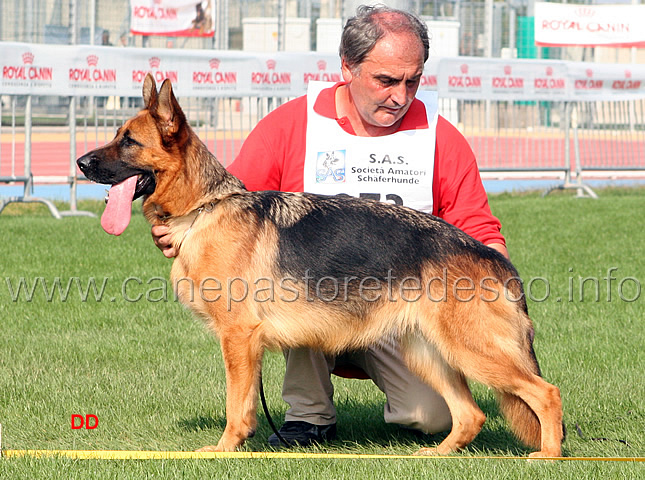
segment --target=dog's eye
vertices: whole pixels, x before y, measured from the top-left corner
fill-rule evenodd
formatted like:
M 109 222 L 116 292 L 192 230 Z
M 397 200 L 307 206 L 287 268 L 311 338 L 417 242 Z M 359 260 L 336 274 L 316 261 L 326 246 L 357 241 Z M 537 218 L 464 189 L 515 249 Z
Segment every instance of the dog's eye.
M 124 147 L 139 146 L 141 146 L 141 144 L 126 134 L 127 135 L 124 135 L 121 141 L 121 145 Z

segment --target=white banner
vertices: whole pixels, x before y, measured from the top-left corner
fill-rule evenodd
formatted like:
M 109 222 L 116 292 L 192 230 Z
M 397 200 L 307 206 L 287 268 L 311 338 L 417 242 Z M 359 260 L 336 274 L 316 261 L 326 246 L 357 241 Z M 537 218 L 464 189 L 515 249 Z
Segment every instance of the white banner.
M 645 96 L 645 65 L 629 64 L 602 64 L 582 62 L 570 62 L 551 60 L 533 60 L 521 59 L 511 60 L 470 57 L 441 58 L 438 79 L 438 89 L 440 97 L 475 100 L 511 100 L 515 101 L 530 100 L 558 101 L 569 100 L 624 100 Z
M 210 37 L 214 36 L 215 16 L 215 0 L 130 0 L 131 18 L 131 33 L 141 35 L 179 36 L 202 37 Z
M 177 95 L 195 97 L 268 96 L 290 97 L 304 94 L 309 80 L 340 81 L 341 77 L 339 55 L 331 53 L 249 53 L 233 51 L 125 48 L 83 45 L 69 46 L 0 42 L 0 94 L 62 95 L 67 96 L 139 96 L 146 73 L 151 73 L 159 84 L 168 77 L 172 82 Z
M 578 46 L 635 47 L 645 47 L 645 5 L 588 5 L 535 2 L 535 41 L 538 46 Z
M 309 81 L 316 80 L 335 82 L 342 79 L 338 55 L 334 53 L 256 53 L 235 51 L 125 48 L 87 45 L 69 46 L 0 42 L 0 94 L 17 95 L 113 96 L 140 97 L 144 77 L 151 72 L 158 84 L 169 77 L 178 96 L 193 97 L 295 97 L 305 93 Z M 510 60 L 469 57 L 430 58 L 426 65 L 420 84 L 420 89 L 437 90 L 440 97 L 471 100 L 548 101 L 575 100 L 622 100 L 645 97 L 645 64 L 599 64 L 593 63 L 519 59 Z

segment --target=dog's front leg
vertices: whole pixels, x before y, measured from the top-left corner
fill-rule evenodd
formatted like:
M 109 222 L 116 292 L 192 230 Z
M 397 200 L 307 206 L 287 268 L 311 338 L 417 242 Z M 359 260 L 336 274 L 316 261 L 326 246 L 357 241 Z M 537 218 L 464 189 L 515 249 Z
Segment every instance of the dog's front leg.
M 244 443 L 246 439 L 254 434 L 257 423 L 256 411 L 259 379 L 263 350 L 255 335 L 251 332 L 246 332 L 239 329 L 230 329 L 235 331 L 220 332 L 221 347 L 226 371 L 227 386 L 226 417 L 227 423 L 222 436 L 216 446 L 205 446 L 197 451 L 233 451 Z

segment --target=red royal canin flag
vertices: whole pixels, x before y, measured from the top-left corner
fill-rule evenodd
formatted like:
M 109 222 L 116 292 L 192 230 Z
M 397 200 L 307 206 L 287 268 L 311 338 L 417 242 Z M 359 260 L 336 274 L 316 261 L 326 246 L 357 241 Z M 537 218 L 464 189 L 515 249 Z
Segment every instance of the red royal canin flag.
M 645 5 L 589 5 L 536 2 L 535 7 L 535 43 L 540 46 L 585 46 L 592 47 L 596 46 L 615 47 L 645 47 Z
M 179 36 L 198 37 L 210 37 L 214 36 L 215 14 L 215 0 L 130 0 L 131 16 L 131 33 L 139 35 Z

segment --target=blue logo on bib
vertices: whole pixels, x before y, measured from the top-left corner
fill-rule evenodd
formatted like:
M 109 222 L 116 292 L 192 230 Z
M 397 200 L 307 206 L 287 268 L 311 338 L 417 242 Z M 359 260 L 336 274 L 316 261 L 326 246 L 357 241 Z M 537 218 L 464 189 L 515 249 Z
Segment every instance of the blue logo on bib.
M 345 183 L 345 150 L 333 150 L 335 151 L 319 152 L 318 151 L 316 163 L 316 183 L 328 184 Z

